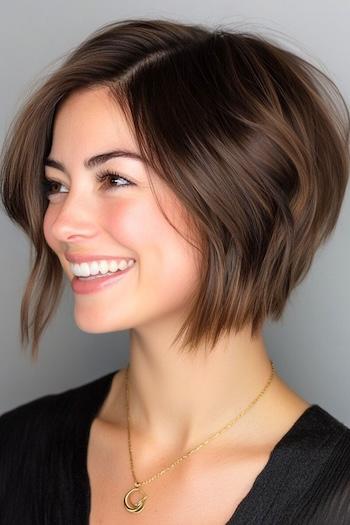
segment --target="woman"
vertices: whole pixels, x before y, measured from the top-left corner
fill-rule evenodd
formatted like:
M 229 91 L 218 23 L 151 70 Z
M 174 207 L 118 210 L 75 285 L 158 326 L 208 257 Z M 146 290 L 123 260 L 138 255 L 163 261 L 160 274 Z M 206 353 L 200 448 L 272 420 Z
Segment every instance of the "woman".
M 32 356 L 36 358 L 40 336 L 59 299 L 63 271 L 71 284 L 75 302 L 74 319 L 81 330 L 91 333 L 130 330 L 130 365 L 83 385 L 58 394 L 44 396 L 3 414 L 0 419 L 0 505 L 3 524 L 133 524 L 140 513 L 143 524 L 198 524 L 349 523 L 350 430 L 317 404 L 310 404 L 284 382 L 271 362 L 261 333 L 265 318 L 279 319 L 293 289 L 305 277 L 317 249 L 336 226 L 348 179 L 349 116 L 342 97 L 330 79 L 305 60 L 257 35 L 160 20 L 124 20 L 103 26 L 81 44 L 25 103 L 5 144 L 2 163 L 2 199 L 8 215 L 27 232 L 35 249 L 35 260 L 23 298 L 21 314 L 22 344 L 32 338 Z M 31 319 L 29 314 L 34 295 L 36 300 Z

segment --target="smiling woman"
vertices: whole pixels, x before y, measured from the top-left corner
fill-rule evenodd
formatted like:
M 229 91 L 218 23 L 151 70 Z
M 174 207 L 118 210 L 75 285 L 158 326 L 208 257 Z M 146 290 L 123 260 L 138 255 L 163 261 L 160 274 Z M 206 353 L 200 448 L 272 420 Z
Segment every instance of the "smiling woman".
M 64 274 L 74 293 L 76 325 L 89 334 L 130 330 L 130 364 L 90 383 L 16 407 L 0 417 L 0 504 L 2 524 L 64 524 L 131 523 L 141 511 L 143 523 L 182 524 L 342 524 L 349 523 L 350 429 L 318 405 L 309 403 L 283 381 L 269 357 L 261 332 L 266 319 L 280 319 L 292 292 L 307 274 L 316 251 L 336 227 L 349 177 L 349 114 L 344 99 L 332 81 L 315 66 L 268 39 L 253 34 L 161 20 L 127 20 L 106 24 L 78 46 L 22 107 L 5 141 L 1 165 L 1 198 L 8 214 L 28 235 L 36 254 L 21 305 L 21 344 L 32 343 L 32 358 L 37 358 L 40 338 L 58 303 Z

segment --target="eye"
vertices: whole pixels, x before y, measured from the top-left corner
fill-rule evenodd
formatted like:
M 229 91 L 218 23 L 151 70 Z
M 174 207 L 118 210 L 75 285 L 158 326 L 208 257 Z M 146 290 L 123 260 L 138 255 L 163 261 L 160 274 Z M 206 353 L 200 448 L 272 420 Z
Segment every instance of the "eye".
M 127 178 L 123 177 L 116 172 L 108 170 L 102 170 L 96 174 L 96 179 L 100 182 L 104 182 L 103 187 L 106 187 L 113 190 L 118 188 L 121 187 L 125 187 L 135 184 L 130 181 Z M 121 180 L 125 182 L 126 184 L 117 185 L 112 183 L 113 180 Z
M 42 194 L 46 197 L 47 197 L 48 199 L 51 194 L 56 194 L 56 192 L 53 188 L 53 185 L 62 186 L 64 186 L 62 184 L 57 181 L 44 177 L 41 181 Z M 62 192 L 65 193 L 67 192 Z
M 122 187 L 127 187 L 135 184 L 126 178 L 121 176 L 116 172 L 108 170 L 103 170 L 103 171 L 96 173 L 96 181 L 103 183 L 102 187 L 108 191 L 113 191 Z M 44 177 L 41 182 L 42 190 L 43 195 L 48 198 L 52 195 L 63 193 L 67 193 L 67 191 L 60 192 L 59 190 L 61 186 L 65 187 L 64 185 L 57 181 Z M 124 181 L 124 184 L 117 184 L 118 181 Z M 58 185 L 55 190 L 54 185 Z

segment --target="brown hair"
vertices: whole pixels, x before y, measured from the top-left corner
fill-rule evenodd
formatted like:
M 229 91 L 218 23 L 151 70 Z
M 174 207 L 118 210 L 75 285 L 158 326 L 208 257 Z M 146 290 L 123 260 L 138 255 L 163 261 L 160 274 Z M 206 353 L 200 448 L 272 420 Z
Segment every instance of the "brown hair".
M 163 20 L 129 19 L 105 24 L 82 42 L 27 100 L 17 115 L 5 139 L 1 164 L 1 197 L 9 217 L 19 225 L 30 238 L 33 263 L 21 303 L 21 344 L 28 344 L 32 329 L 32 356 L 36 356 L 39 340 L 56 307 L 62 291 L 62 268 L 58 258 L 45 241 L 43 233 L 43 218 L 48 203 L 42 189 L 45 159 L 50 151 L 54 116 L 59 104 L 75 89 L 108 86 L 111 96 L 119 103 L 132 125 L 141 153 L 183 204 L 199 233 L 202 242 L 199 248 L 201 255 L 200 285 L 191 305 L 191 312 L 176 337 L 186 333 L 185 345 L 195 349 L 204 339 L 214 345 L 224 331 L 239 330 L 250 322 L 252 336 L 258 331 L 267 317 L 279 319 L 291 292 L 307 273 L 317 249 L 335 227 L 342 203 L 348 179 L 349 110 L 337 87 L 320 69 L 265 37 L 235 30 L 215 29 Z M 35 303 L 31 320 L 29 314 L 31 303 Z

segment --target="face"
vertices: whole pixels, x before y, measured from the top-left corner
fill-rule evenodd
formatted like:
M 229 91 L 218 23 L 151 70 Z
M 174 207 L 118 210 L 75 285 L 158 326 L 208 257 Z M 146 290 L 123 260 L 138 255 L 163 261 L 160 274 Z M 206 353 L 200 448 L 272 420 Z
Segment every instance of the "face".
M 99 262 L 105 254 L 117 258 L 135 259 L 135 264 L 117 280 L 89 293 L 78 293 L 73 291 L 75 300 L 74 313 L 76 323 L 82 330 L 92 333 L 108 332 L 144 326 L 165 319 L 177 320 L 182 314 L 197 285 L 198 271 L 196 261 L 198 253 L 168 222 L 159 208 L 151 190 L 147 174 L 148 169 L 160 204 L 168 218 L 184 236 L 192 239 L 183 209 L 174 194 L 158 176 L 142 160 L 126 157 L 111 158 L 102 164 L 91 168 L 84 165 L 85 160 L 100 154 L 117 150 L 125 150 L 140 153 L 121 110 L 109 96 L 106 88 L 98 87 L 93 90 L 77 91 L 70 95 L 59 108 L 54 122 L 52 148 L 48 156 L 64 166 L 64 172 L 56 167 L 45 165 L 45 177 L 51 181 L 47 196 L 49 203 L 44 219 L 44 234 L 47 243 L 57 255 L 71 284 L 74 276 L 65 254 L 88 256 Z M 96 178 L 99 173 L 108 170 L 113 174 L 103 182 Z

